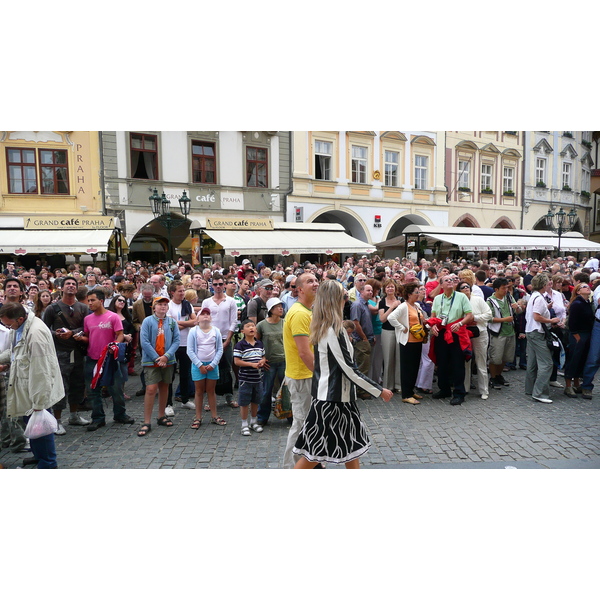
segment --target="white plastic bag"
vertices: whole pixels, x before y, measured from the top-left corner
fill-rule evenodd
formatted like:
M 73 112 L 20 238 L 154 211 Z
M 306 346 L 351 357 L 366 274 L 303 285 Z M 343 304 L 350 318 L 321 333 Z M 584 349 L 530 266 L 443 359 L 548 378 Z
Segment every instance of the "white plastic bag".
M 46 410 L 42 410 L 40 411 L 34 411 L 27 424 L 24 435 L 30 439 L 36 439 L 56 432 L 58 426 L 56 418 L 51 413 Z

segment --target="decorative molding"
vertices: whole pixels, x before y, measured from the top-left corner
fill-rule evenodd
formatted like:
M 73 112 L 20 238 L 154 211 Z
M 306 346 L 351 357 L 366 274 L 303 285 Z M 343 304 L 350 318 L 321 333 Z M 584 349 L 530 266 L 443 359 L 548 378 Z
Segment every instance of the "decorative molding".
M 586 165 L 590 168 L 594 166 L 594 162 L 592 158 L 591 159 L 591 155 L 590 151 L 586 151 L 580 160 L 584 164 L 588 164 Z
M 420 144 L 432 146 L 436 146 L 436 145 L 433 139 L 427 136 L 419 135 L 421 136 L 416 136 L 411 140 L 411 144 Z
M 487 143 L 481 150 L 481 152 L 487 152 L 496 154 L 500 154 L 500 152 L 496 146 L 492 143 Z
M 534 151 L 539 153 L 543 152 L 547 154 L 551 154 L 553 151 L 553 149 L 545 138 L 542 138 L 533 148 Z
M 523 157 L 522 156 L 517 150 L 512 148 L 507 148 L 509 149 L 506 149 L 502 152 L 503 156 L 513 156 L 519 158 Z
M 369 137 L 376 137 L 376 133 L 373 131 L 348 131 L 347 134 L 355 135 L 359 135 Z
M 478 151 L 479 149 L 477 145 L 473 142 L 468 140 L 464 140 L 456 144 L 456 148 L 466 149 Z
M 578 155 L 573 146 L 569 142 L 564 148 L 562 152 L 560 152 L 560 155 L 564 157 L 567 153 L 573 158 L 577 157 Z
M 381 139 L 389 139 L 406 142 L 407 140 L 406 136 L 402 133 L 398 131 L 384 131 L 380 136 Z
M 9 140 L 20 140 L 34 142 L 53 142 L 64 143 L 63 135 L 62 134 L 50 131 L 14 131 L 9 134 Z

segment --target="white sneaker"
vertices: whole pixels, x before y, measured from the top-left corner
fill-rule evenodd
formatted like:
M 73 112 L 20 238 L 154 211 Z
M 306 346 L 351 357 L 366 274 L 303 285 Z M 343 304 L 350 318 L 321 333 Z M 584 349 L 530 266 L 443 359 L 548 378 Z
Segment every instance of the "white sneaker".
M 166 406 L 165 411 L 165 415 L 169 417 L 171 417 L 175 415 L 174 410 L 172 406 Z
M 66 433 L 66 431 L 60 421 L 58 421 L 58 426 L 56 432 L 55 430 L 55 435 L 65 435 Z
M 533 397 L 533 399 L 539 402 L 546 403 L 550 403 L 554 402 L 549 398 L 539 397 Z
M 190 400 L 186 401 L 188 402 L 182 403 L 181 407 L 185 409 L 191 410 L 195 410 L 196 407 L 194 402 Z
M 559 382 L 557 381 L 553 381 L 549 383 L 550 386 L 563 389 L 565 386 Z
M 85 426 L 90 425 L 91 421 L 82 417 L 82 416 L 77 413 L 74 413 L 76 414 L 70 416 L 69 421 L 68 420 L 69 425 L 78 426 Z
M 481 397 L 482 400 L 487 400 L 489 397 L 489 395 L 487 394 L 482 394 Z

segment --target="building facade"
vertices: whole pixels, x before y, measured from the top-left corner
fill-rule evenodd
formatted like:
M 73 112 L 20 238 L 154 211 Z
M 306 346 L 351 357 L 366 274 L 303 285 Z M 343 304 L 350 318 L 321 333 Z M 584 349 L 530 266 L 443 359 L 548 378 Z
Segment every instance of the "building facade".
M 596 242 L 600 242 L 600 167 L 600 138 L 600 131 L 594 131 L 592 134 L 592 139 L 591 156 L 594 164 L 593 164 L 590 175 L 590 199 L 592 207 L 592 217 L 590 227 L 590 239 Z
M 516 229 L 521 228 L 523 164 L 523 133 L 515 131 L 447 131 L 446 136 L 446 161 L 445 182 L 448 190 L 449 212 L 449 225 L 455 227 L 498 228 Z
M 103 188 L 106 213 L 119 217 L 129 249 L 129 257 L 155 261 L 166 259 L 168 234 L 171 234 L 173 247 L 181 249 L 180 254 L 186 254 L 190 248 L 189 226 L 193 220 L 243 215 L 248 218 L 268 217 L 276 221 L 284 221 L 286 196 L 290 191 L 290 133 L 273 131 L 105 131 L 101 133 L 103 161 Z M 182 223 L 168 232 L 154 216 L 149 199 L 155 189 L 169 200 L 174 215 Z M 181 218 L 179 203 L 184 191 L 191 200 L 190 213 L 186 219 Z
M 401 235 L 405 227 L 410 224 L 448 226 L 448 208 L 444 183 L 444 161 L 445 133 L 426 131 L 295 131 L 293 135 L 293 191 L 287 201 L 287 220 L 300 223 L 340 223 L 348 234 L 362 241 L 375 244 Z
M 588 238 L 594 227 L 592 213 L 591 190 L 591 176 L 594 163 L 592 156 L 592 131 L 533 131 L 525 132 L 524 149 L 525 154 L 523 224 L 523 229 L 547 229 L 545 217 L 550 208 L 554 213 L 562 208 L 568 214 L 574 207 L 578 217 L 573 228 Z
M 27 267 L 38 259 L 46 260 L 54 266 L 63 266 L 67 260 L 85 259 L 106 250 L 112 227 L 103 225 L 110 232 L 101 235 L 102 243 L 98 244 L 93 232 L 102 220 L 93 218 L 102 215 L 102 198 L 100 177 L 101 167 L 98 132 L 80 131 L 2 131 L 0 135 L 0 238 L 0 261 L 14 260 L 15 256 Z M 68 235 L 60 230 L 69 230 Z

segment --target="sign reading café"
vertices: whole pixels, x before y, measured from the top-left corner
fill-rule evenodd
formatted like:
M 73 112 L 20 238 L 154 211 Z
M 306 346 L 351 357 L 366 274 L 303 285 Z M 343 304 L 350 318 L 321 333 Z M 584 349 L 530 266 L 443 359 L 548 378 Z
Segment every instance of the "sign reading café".
M 83 230 L 114 229 L 114 217 L 110 216 L 84 216 L 78 215 L 74 216 L 64 215 L 55 216 L 49 215 L 45 215 L 37 217 L 24 217 L 24 229 L 41 230 L 66 230 L 81 229 Z

